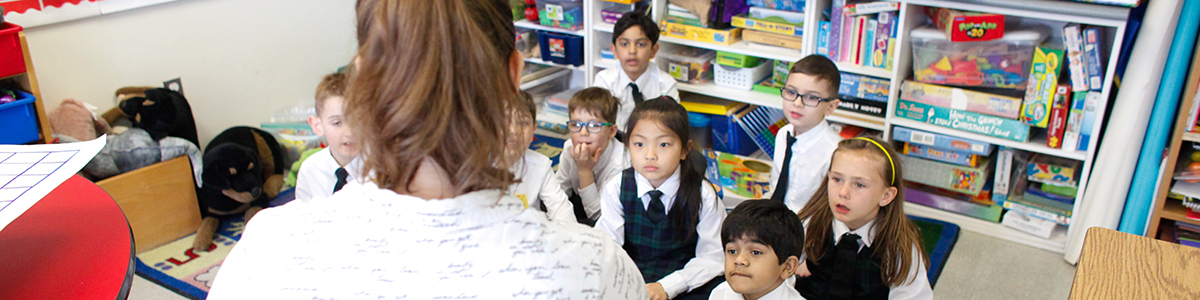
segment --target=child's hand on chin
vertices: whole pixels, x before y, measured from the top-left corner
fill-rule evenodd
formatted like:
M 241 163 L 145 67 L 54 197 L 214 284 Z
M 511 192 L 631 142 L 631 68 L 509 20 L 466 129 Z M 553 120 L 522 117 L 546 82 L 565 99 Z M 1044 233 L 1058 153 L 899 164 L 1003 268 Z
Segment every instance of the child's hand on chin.
M 646 286 L 649 297 L 650 300 L 669 300 L 668 296 L 660 283 L 654 282 L 656 283 L 650 283 L 646 284 Z

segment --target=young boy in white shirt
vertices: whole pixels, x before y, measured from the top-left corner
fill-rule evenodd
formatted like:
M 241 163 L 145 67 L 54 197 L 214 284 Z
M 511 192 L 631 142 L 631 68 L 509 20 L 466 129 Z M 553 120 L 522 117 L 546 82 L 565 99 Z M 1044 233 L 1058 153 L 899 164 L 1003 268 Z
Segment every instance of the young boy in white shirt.
M 308 121 L 314 133 L 325 138 L 328 144 L 326 148 L 310 156 L 302 164 L 298 173 L 295 194 L 297 200 L 306 201 L 316 198 L 328 197 L 338 190 L 355 176 L 355 172 L 347 170 L 346 166 L 358 156 L 358 149 L 352 140 L 351 130 L 345 121 L 344 109 L 347 80 L 345 73 L 334 73 L 325 76 L 317 88 L 315 102 L 316 116 L 310 116 Z
M 598 87 L 591 87 L 581 90 L 573 95 L 568 104 L 570 120 L 567 124 L 571 132 L 570 137 L 564 144 L 564 149 L 559 158 L 559 166 L 556 177 L 561 184 L 561 188 L 568 193 L 570 200 L 575 207 L 578 222 L 593 225 L 600 216 L 600 190 L 608 180 L 615 177 L 630 166 L 630 159 L 623 143 L 616 139 L 619 125 L 615 124 L 619 101 L 606 89 Z
M 840 73 L 835 63 L 820 55 L 811 55 L 802 59 L 791 68 L 785 85 L 782 90 L 783 110 L 788 123 L 777 132 L 773 159 L 775 168 L 772 177 L 770 190 L 772 193 L 771 200 L 783 202 L 794 212 L 798 213 L 818 189 L 829 168 L 832 155 L 841 137 L 826 123 L 825 118 L 835 111 L 840 102 L 837 93 L 840 82 Z
M 741 203 L 731 211 L 723 222 L 721 230 L 721 239 L 724 246 L 724 274 L 727 281 L 714 288 L 708 299 L 712 300 L 782 300 L 805 299 L 792 285 L 785 282 L 795 274 L 802 256 L 805 231 L 801 220 L 785 205 L 776 201 L 764 200 L 749 200 Z
M 623 15 L 614 26 L 611 50 L 621 67 L 607 69 L 597 73 L 593 86 L 606 88 L 621 101 L 615 122 L 623 126 L 637 103 L 666 95 L 675 99 L 679 99 L 679 93 L 676 87 L 676 81 L 666 72 L 650 61 L 658 51 L 659 28 L 649 16 L 632 12 Z
M 546 212 L 549 220 L 557 222 L 576 222 L 574 209 L 552 169 L 552 163 L 549 158 L 528 148 L 533 140 L 536 127 L 534 119 L 536 115 L 537 105 L 528 93 L 522 92 L 523 106 L 514 108 L 510 126 L 510 132 L 505 151 L 505 155 L 511 163 L 510 170 L 520 181 L 509 187 L 508 191 L 523 202 L 526 208 L 535 208 Z

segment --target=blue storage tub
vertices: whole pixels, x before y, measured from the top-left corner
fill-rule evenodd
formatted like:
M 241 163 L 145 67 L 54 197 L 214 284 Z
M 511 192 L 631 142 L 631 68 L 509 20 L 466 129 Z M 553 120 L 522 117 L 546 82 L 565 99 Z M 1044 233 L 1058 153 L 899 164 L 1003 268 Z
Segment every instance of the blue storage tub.
M 694 145 L 695 146 L 700 149 L 711 149 L 712 130 L 710 130 L 712 115 L 692 112 L 688 112 L 690 126 L 690 130 L 689 134 Z
M 759 148 L 745 131 L 728 115 L 710 115 L 710 125 L 712 129 L 712 148 L 717 151 L 735 154 L 744 156 L 748 156 L 759 150 Z
M 17 101 L 0 105 L 0 144 L 24 144 L 35 141 L 39 138 L 38 127 L 38 120 L 36 116 L 35 105 L 35 97 L 31 94 L 19 91 L 14 91 L 18 97 Z
M 584 45 L 582 36 L 576 36 L 544 31 L 539 31 L 538 35 L 541 52 L 542 60 L 558 64 L 579 66 L 584 63 Z

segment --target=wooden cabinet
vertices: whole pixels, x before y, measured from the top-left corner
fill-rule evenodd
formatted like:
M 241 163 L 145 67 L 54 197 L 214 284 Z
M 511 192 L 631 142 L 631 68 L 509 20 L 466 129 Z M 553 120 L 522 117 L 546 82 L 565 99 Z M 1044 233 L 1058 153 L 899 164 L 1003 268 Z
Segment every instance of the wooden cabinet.
M 53 140 L 52 134 L 48 119 L 46 117 L 48 112 L 45 107 L 44 101 L 40 92 L 33 65 L 24 32 L 22 31 L 17 33 L 26 71 L 3 78 L 3 84 L 8 87 L 17 89 L 28 92 L 36 97 L 35 104 L 36 115 L 38 126 L 38 139 L 32 143 L 46 143 Z
M 1145 235 L 1152 238 L 1167 239 L 1170 238 L 1162 233 L 1169 227 L 1174 227 L 1174 222 L 1182 222 L 1200 225 L 1200 220 L 1190 219 L 1186 216 L 1187 209 L 1180 200 L 1168 198 L 1169 191 L 1174 182 L 1173 176 L 1178 171 L 1177 167 L 1184 164 L 1179 163 L 1181 153 L 1192 143 L 1200 144 L 1200 133 L 1189 132 L 1188 127 L 1191 122 L 1190 118 L 1194 112 L 1195 98 L 1197 91 L 1200 86 L 1200 51 L 1195 51 L 1186 87 L 1183 93 L 1172 135 L 1162 171 L 1158 192 L 1156 194 L 1155 202 Z M 1181 158 L 1187 160 L 1191 158 Z

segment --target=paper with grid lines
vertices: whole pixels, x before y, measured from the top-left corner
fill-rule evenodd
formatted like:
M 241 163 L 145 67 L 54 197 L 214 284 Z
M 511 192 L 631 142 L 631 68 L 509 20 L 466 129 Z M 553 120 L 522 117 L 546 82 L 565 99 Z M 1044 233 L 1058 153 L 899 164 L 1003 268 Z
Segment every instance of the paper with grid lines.
M 0 145 L 0 230 L 1 230 L 66 180 L 83 168 L 105 145 L 107 137 L 102 136 L 91 141 L 74 143 L 39 145 Z

